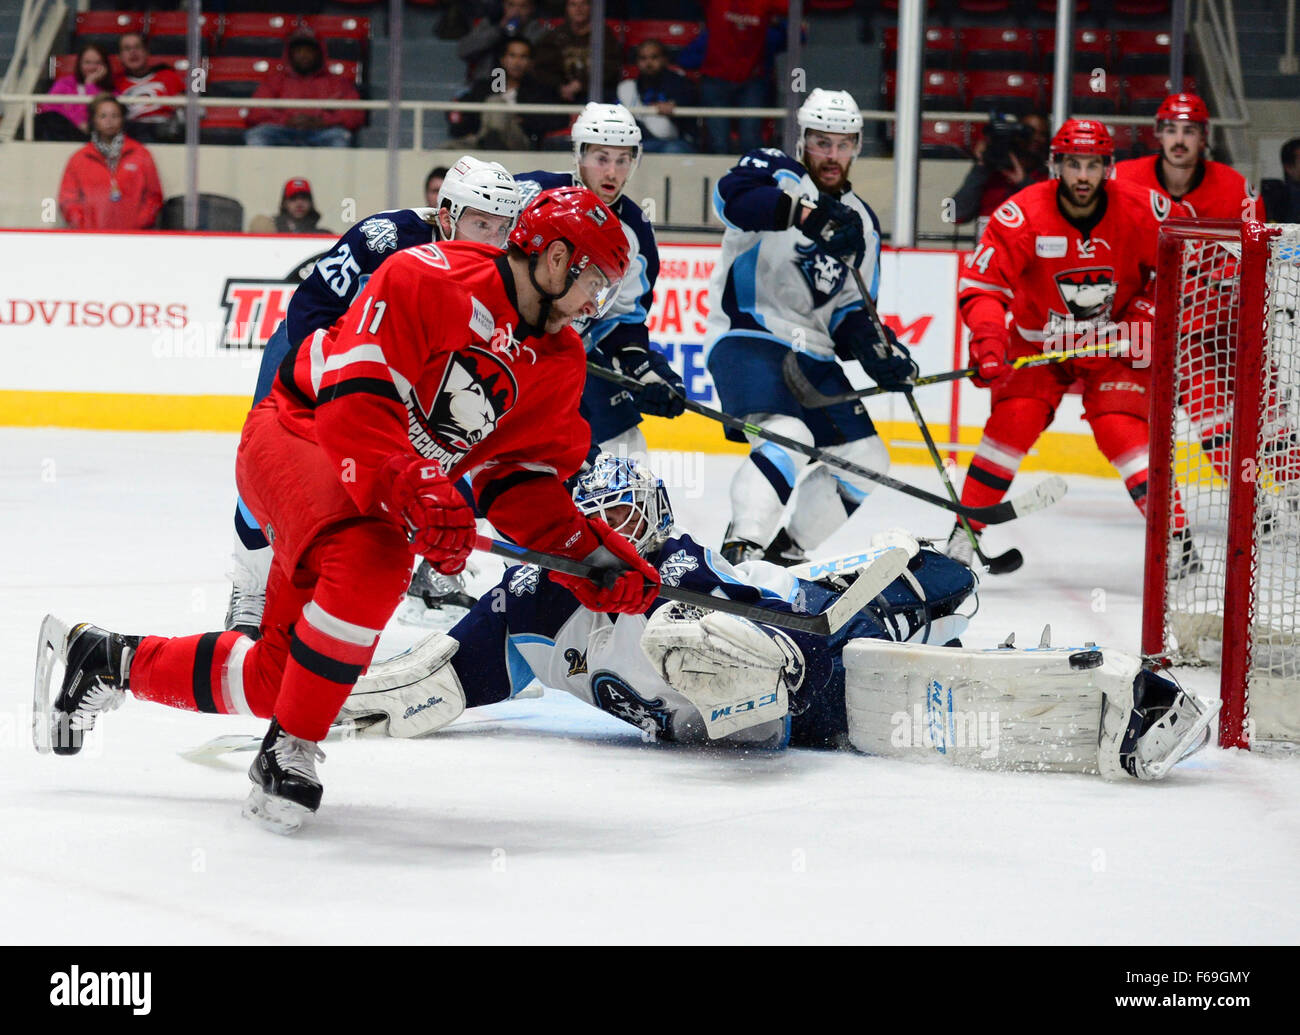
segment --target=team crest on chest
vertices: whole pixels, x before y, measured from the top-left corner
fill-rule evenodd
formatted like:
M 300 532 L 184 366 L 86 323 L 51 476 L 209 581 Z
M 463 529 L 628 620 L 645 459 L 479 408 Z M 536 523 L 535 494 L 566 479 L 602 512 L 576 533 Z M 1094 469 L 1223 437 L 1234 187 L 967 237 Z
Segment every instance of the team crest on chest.
M 657 697 L 648 700 L 640 695 L 623 679 L 614 672 L 602 670 L 591 677 L 591 688 L 598 707 L 620 719 L 642 729 L 647 735 L 659 737 L 671 734 L 672 722 L 671 710 L 663 698 Z
M 843 286 L 847 272 L 845 266 L 838 261 L 820 251 L 812 244 L 796 246 L 796 264 L 812 292 L 814 309 L 821 307 L 838 293 Z
M 1109 317 L 1116 290 L 1114 269 L 1108 267 L 1089 267 L 1069 270 L 1056 274 L 1055 278 L 1060 296 L 1066 308 L 1066 316 L 1075 320 L 1105 319 Z
M 517 383 L 507 363 L 489 351 L 478 347 L 468 348 L 449 354 L 441 381 L 430 405 L 426 406 L 419 397 L 419 390 L 413 387 L 407 401 L 409 434 L 414 447 L 423 456 L 440 460 L 448 472 L 477 444 L 493 431 L 516 402 L 518 391 Z

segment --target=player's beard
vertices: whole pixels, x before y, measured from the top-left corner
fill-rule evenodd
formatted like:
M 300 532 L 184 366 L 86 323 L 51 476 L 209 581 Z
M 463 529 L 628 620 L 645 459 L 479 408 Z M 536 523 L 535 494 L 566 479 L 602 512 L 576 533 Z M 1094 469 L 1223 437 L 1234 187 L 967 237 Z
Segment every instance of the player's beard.
M 832 159 L 826 159 L 820 162 L 814 162 L 812 166 L 812 178 L 820 191 L 842 193 L 847 186 L 848 180 L 847 176 L 848 170 L 847 165 L 841 165 Z M 825 174 L 834 172 L 836 178 L 828 185 L 825 180 Z
M 1085 199 L 1080 199 L 1075 190 L 1067 186 L 1063 178 L 1058 184 L 1058 194 L 1066 201 L 1073 206 L 1080 209 L 1090 209 L 1097 203 L 1103 186 L 1099 184 L 1090 190 Z

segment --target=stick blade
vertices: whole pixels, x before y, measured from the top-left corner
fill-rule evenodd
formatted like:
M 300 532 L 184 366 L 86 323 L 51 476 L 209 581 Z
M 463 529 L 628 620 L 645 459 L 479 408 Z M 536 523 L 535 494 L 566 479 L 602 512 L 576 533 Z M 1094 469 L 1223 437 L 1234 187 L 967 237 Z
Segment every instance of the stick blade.
M 1015 517 L 1022 517 L 1053 505 L 1065 496 L 1068 490 L 1067 482 L 1060 475 L 1054 475 L 1045 479 L 1027 492 L 1011 501 Z
M 910 558 L 908 551 L 900 547 L 887 547 L 859 574 L 850 587 L 822 613 L 827 623 L 827 634 L 834 633 L 849 621 L 877 596 L 906 569 Z

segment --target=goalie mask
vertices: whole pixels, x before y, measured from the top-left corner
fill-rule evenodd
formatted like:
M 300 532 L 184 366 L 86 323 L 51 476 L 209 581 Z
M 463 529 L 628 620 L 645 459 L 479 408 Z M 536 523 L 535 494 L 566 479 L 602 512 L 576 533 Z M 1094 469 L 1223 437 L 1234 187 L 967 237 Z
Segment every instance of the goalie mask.
M 629 540 L 641 555 L 646 556 L 665 542 L 673 525 L 673 516 L 664 482 L 638 461 L 608 453 L 600 453 L 589 468 L 578 477 L 573 496 L 575 504 L 582 514 L 601 518 L 614 530 Z

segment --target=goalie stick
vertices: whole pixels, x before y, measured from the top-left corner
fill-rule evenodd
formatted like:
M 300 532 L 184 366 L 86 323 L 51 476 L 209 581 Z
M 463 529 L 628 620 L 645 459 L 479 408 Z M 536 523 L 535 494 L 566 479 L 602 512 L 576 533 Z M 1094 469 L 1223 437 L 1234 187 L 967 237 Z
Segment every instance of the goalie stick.
M 822 612 L 807 614 L 781 612 L 769 608 L 673 586 L 661 585 L 658 592 L 659 597 L 688 604 L 703 609 L 723 612 L 764 624 L 824 636 L 837 631 L 891 583 L 905 569 L 909 559 L 906 550 L 891 547 L 883 550 L 864 567 L 853 584 Z M 531 550 L 511 543 L 480 536 L 475 539 L 477 549 L 520 562 L 587 578 L 599 584 L 619 573 L 562 557 Z
M 959 513 L 957 521 L 970 543 L 975 556 L 993 574 L 1005 574 L 1019 569 L 1023 564 L 1023 554 L 1014 547 L 994 557 L 987 556 L 982 550 L 977 535 L 967 519 Z M 906 386 L 902 389 L 916 424 L 949 498 L 956 504 L 960 501 L 922 413 L 915 399 L 913 386 Z M 851 268 L 850 272 L 861 295 L 866 313 L 880 342 L 885 343 L 889 341 L 873 300 L 867 292 L 861 273 L 857 268 Z M 859 362 L 863 364 L 863 359 L 859 356 Z
M 970 507 L 949 500 L 892 477 L 853 463 L 827 451 L 774 432 L 721 411 L 704 406 L 688 399 L 685 408 L 734 429 L 769 441 L 810 458 L 844 470 L 904 494 L 985 524 L 1001 524 L 1043 509 L 1055 503 L 1065 495 L 1068 487 L 1061 476 L 1051 476 L 1023 494 L 990 506 Z M 639 381 L 588 361 L 588 373 L 636 392 L 643 387 Z
M 798 363 L 797 354 L 790 350 L 783 361 L 783 377 L 788 387 L 800 405 L 812 409 L 821 408 L 885 394 L 892 390 L 877 386 L 834 395 L 823 394 L 811 382 Z M 1116 347 L 1115 343 L 1097 346 L 1024 356 L 1012 361 L 1009 365 L 1016 370 L 1062 362 L 1074 359 L 1088 358 L 1110 354 Z M 977 368 L 970 367 L 918 377 L 913 383 L 913 388 L 971 378 L 977 373 Z

